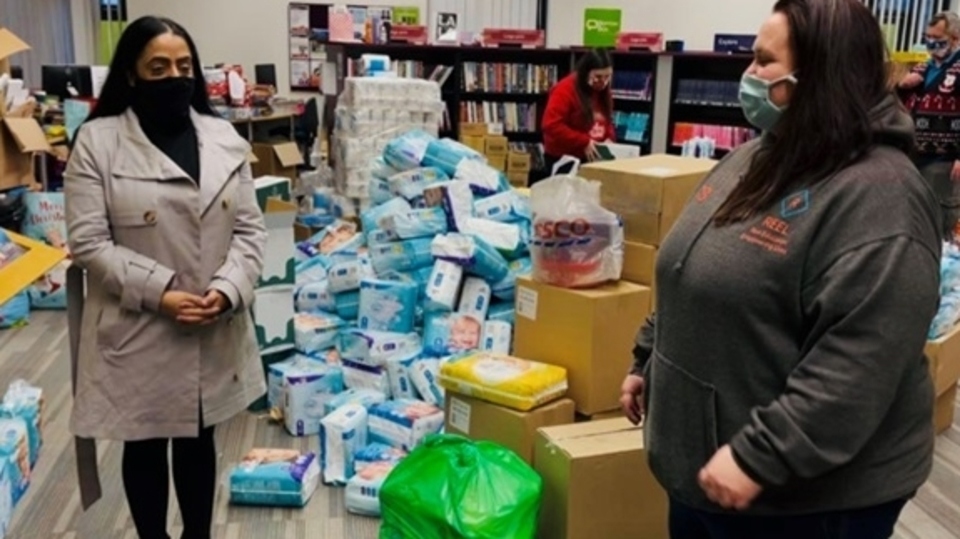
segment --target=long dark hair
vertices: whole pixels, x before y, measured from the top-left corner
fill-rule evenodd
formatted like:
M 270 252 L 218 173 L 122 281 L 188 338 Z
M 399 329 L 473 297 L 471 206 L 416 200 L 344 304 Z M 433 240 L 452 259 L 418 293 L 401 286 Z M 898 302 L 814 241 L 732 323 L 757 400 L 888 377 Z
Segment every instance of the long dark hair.
M 793 52 L 797 82 L 789 105 L 784 111 L 774 132 L 766 134 L 745 175 L 715 216 L 716 224 L 726 224 L 747 219 L 769 208 L 792 189 L 802 185 L 815 185 L 862 158 L 876 142 L 869 111 L 890 93 L 887 83 L 886 47 L 879 23 L 860 0 L 779 0 L 772 11 L 786 15 L 790 32 L 790 46 Z
M 594 125 L 593 95 L 596 91 L 591 87 L 589 74 L 593 70 L 612 68 L 613 64 L 611 56 L 606 49 L 591 49 L 582 56 L 575 66 L 576 88 L 583 112 L 583 118 L 585 125 Z M 612 82 L 601 92 L 600 103 L 602 111 L 609 122 L 612 118 Z
M 185 39 L 192 57 L 192 72 L 197 79 L 191 104 L 194 110 L 202 114 L 217 116 L 211 105 L 203 77 L 202 64 L 194 41 L 183 27 L 170 19 L 151 16 L 147 16 L 138 19 L 129 24 L 119 39 L 107 78 L 101 91 L 100 97 L 88 120 L 121 115 L 130 107 L 133 97 L 133 88 L 130 83 L 130 76 L 136 77 L 136 63 L 150 41 L 162 34 L 171 33 Z

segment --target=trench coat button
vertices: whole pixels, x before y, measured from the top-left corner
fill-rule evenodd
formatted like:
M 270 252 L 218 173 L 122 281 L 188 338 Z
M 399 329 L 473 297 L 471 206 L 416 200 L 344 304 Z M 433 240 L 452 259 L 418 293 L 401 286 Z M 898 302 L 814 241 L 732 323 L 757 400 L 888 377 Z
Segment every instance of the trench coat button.
M 224 210 L 228 210 L 230 206 L 230 204 L 228 200 L 227 199 L 223 199 L 222 202 L 222 207 Z
M 152 210 L 147 210 L 144 214 L 143 218 L 145 223 L 149 224 L 153 224 L 156 222 L 157 218 L 156 212 Z
M 240 379 L 238 374 L 235 373 L 233 377 L 234 382 L 239 382 Z

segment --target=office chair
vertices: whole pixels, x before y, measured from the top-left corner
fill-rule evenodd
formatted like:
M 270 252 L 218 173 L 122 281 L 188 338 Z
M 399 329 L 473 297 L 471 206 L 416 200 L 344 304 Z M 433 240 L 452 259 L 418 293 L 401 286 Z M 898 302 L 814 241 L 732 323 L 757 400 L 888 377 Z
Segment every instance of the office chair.
M 319 126 L 319 111 L 317 98 L 310 98 L 307 102 L 303 113 L 297 119 L 294 128 L 294 133 L 295 139 L 304 157 L 304 168 L 307 170 L 313 170 L 311 164 L 312 151 L 318 135 Z

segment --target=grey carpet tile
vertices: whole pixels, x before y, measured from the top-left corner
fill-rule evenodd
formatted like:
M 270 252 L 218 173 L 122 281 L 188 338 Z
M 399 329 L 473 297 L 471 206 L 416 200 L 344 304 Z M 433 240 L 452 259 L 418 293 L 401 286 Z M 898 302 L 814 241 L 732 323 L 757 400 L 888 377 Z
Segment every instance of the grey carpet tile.
M 46 395 L 45 445 L 28 494 L 16 511 L 8 539 L 137 539 L 124 501 L 119 469 L 121 444 L 101 443 L 98 448 L 105 497 L 88 512 L 81 511 L 75 481 L 75 463 L 72 442 L 68 429 L 70 394 L 65 314 L 57 312 L 36 312 L 29 326 L 0 332 L 0 390 L 17 377 L 43 387 Z M 378 520 L 348 515 L 344 508 L 342 489 L 321 487 L 304 510 L 289 510 L 230 507 L 222 486 L 218 493 L 214 535 L 215 539 L 372 539 L 377 537 L 379 526 Z M 960 539 L 960 427 L 959 423 L 938 439 L 935 466 L 929 482 L 904 512 L 897 528 L 897 539 Z M 230 466 L 238 461 L 248 448 L 259 446 L 317 450 L 317 438 L 298 439 L 288 436 L 281 427 L 253 414 L 243 414 L 218 429 L 217 438 L 223 480 Z M 170 526 L 174 538 L 180 532 L 176 501 L 171 499 Z

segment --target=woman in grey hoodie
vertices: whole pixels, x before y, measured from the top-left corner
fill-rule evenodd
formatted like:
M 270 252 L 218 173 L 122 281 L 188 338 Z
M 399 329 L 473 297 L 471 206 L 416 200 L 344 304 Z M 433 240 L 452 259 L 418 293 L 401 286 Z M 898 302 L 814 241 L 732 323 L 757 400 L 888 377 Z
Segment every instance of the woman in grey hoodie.
M 877 21 L 859 0 L 780 0 L 757 36 L 754 61 L 742 78 L 740 93 L 744 114 L 765 135 L 729 154 L 705 180 L 661 248 L 657 265 L 658 312 L 639 333 L 635 367 L 624 383 L 622 405 L 635 423 L 645 415 L 650 467 L 671 497 L 672 539 L 888 539 L 904 505 L 926 479 L 932 466 L 934 393 L 923 349 L 928 327 L 937 307 L 941 240 L 937 199 L 906 154 L 913 140 L 912 120 L 886 86 L 884 39 Z

